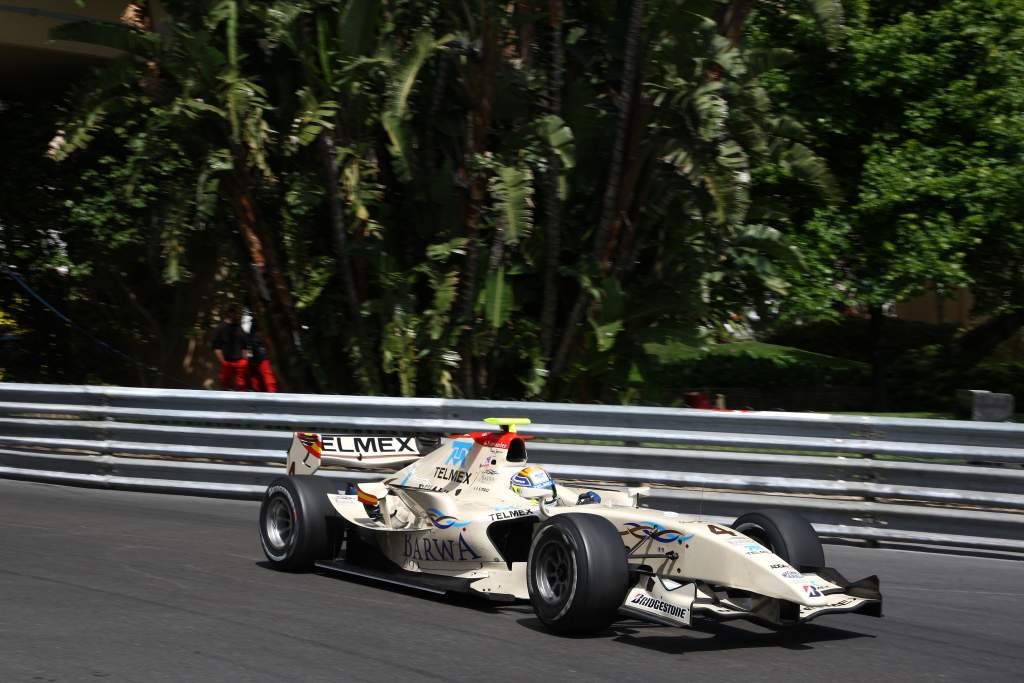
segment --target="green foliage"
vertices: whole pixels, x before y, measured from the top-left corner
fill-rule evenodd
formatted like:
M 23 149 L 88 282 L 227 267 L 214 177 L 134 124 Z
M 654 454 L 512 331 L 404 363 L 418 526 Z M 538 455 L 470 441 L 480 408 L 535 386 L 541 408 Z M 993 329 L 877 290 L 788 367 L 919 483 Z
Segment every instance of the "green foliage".
M 873 306 L 900 300 L 931 288 L 941 291 L 967 285 L 977 294 L 979 310 L 996 311 L 1024 305 L 1021 288 L 1024 242 L 1019 238 L 1024 218 L 1019 201 L 1024 130 L 1018 121 L 1024 96 L 1024 66 L 1021 59 L 1024 36 L 1024 6 L 1018 3 L 953 0 L 924 4 L 916 2 L 874 3 L 846 2 L 850 23 L 838 52 L 821 40 L 815 28 L 798 13 L 761 12 L 755 32 L 756 42 L 792 41 L 805 46 L 804 60 L 791 69 L 770 74 L 766 82 L 774 100 L 816 140 L 837 179 L 845 201 L 834 208 L 810 208 L 809 220 L 789 231 L 806 256 L 808 270 L 789 274 L 799 284 L 797 297 L 785 303 L 785 316 L 828 316 L 830 301 Z
M 841 317 L 834 320 L 826 320 L 777 328 L 767 339 L 771 343 L 857 361 L 870 362 L 871 357 L 869 321 L 861 317 Z M 939 325 L 895 319 L 887 319 L 882 349 L 886 358 L 892 360 L 905 355 L 910 358 L 917 350 L 930 346 L 949 346 L 954 339 L 957 331 L 953 324 Z
M 481 302 L 485 318 L 492 328 L 499 329 L 507 322 L 513 306 L 513 291 L 508 281 L 503 266 L 489 273 L 486 284 L 481 294 Z
M 35 232 L 16 248 L 36 245 L 44 269 L 63 262 L 81 282 L 120 277 L 127 292 L 121 306 L 173 316 L 180 331 L 203 315 L 167 312 L 167 300 L 243 274 L 249 302 L 272 295 L 294 314 L 296 388 L 426 395 L 630 401 L 666 396 L 687 382 L 727 375 L 733 383 L 860 382 L 864 367 L 769 348 L 713 344 L 729 335 L 724 320 L 755 309 L 764 325 L 836 317 L 845 306 L 880 305 L 928 288 L 972 284 L 986 310 L 1001 311 L 1024 297 L 1024 234 L 1021 217 L 1021 12 L 1016 3 L 810 1 L 757 4 L 738 45 L 724 29 L 718 0 L 646 3 L 641 30 L 632 20 L 634 3 L 567 3 L 559 42 L 551 41 L 548 13 L 524 14 L 521 3 L 221 1 L 167 4 L 171 17 L 157 32 L 69 24 L 59 35 L 123 49 L 79 97 L 52 156 L 81 171 L 55 194 L 66 255 Z M 252 276 L 251 232 L 240 229 L 247 210 L 258 216 L 267 264 L 263 279 Z M 544 337 L 568 340 L 565 367 L 555 372 Z M 555 330 L 540 330 L 541 311 L 554 302 Z M 657 387 L 667 368 L 673 373 L 667 394 Z
M 452 40 L 452 35 L 447 35 L 436 40 L 429 31 L 420 31 L 412 38 L 412 47 L 402 61 L 395 62 L 389 84 L 390 96 L 381 117 L 381 122 L 390 140 L 390 151 L 399 170 L 400 177 L 407 182 L 412 180 L 413 154 L 411 138 L 406 126 L 406 120 L 408 116 L 409 100 L 421 70 L 432 53 L 439 49 Z
M 869 376 L 868 365 L 783 347 L 775 347 L 769 352 L 752 348 L 738 348 L 731 344 L 722 349 L 714 346 L 711 353 L 680 374 L 679 378 L 685 386 L 721 386 L 788 387 L 851 386 L 866 385 Z
M 533 227 L 532 197 L 533 193 L 533 176 L 529 168 L 499 165 L 489 182 L 489 191 L 494 201 L 495 209 L 498 215 L 497 220 L 501 225 L 504 232 L 504 242 L 509 245 L 516 245 L 523 239 L 528 238 Z
M 750 388 L 853 387 L 866 385 L 869 377 L 868 364 L 792 348 L 757 342 L 734 342 L 722 344 L 714 344 L 702 349 L 682 344 L 646 344 L 645 349 L 649 355 L 635 370 L 648 387 L 643 393 L 645 400 L 666 403 L 678 402 L 686 391 L 714 388 Z

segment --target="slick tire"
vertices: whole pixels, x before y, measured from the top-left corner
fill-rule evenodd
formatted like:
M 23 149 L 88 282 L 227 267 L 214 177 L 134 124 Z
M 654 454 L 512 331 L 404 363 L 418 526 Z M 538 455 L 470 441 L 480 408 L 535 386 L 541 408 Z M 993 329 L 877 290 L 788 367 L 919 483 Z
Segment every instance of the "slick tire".
M 736 530 L 754 539 L 802 572 L 825 566 L 823 547 L 814 529 L 801 515 L 789 510 L 762 510 L 744 514 L 737 518 L 732 527 Z
M 541 523 L 532 540 L 527 563 L 528 591 L 535 615 L 551 632 L 567 635 L 588 635 L 603 631 L 614 621 L 628 589 L 628 569 L 625 549 L 617 530 L 608 520 L 593 514 L 568 513 L 555 516 Z
M 287 571 L 303 571 L 311 569 L 316 561 L 332 558 L 336 551 L 341 520 L 325 495 L 337 491 L 337 485 L 327 477 L 305 476 L 286 476 L 274 480 L 267 488 L 260 507 L 259 526 L 261 546 L 268 561 L 276 569 Z

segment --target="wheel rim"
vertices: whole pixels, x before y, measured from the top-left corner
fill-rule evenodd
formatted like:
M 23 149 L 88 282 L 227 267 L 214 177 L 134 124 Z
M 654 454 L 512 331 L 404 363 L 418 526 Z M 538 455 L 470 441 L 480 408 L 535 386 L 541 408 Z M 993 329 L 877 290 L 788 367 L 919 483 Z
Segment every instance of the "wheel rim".
M 269 501 L 265 518 L 265 530 L 267 539 L 272 547 L 276 550 L 281 550 L 289 546 L 294 536 L 295 527 L 291 507 L 283 497 L 278 496 Z
M 552 539 L 539 548 L 535 560 L 534 579 L 539 594 L 543 601 L 549 604 L 557 605 L 565 601 L 571 593 L 575 582 L 574 562 L 570 552 L 564 544 Z

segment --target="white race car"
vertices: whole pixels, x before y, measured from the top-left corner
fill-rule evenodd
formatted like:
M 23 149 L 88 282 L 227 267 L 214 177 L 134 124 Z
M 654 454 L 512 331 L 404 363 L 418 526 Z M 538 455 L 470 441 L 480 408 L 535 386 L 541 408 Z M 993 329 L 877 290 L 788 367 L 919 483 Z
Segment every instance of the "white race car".
M 522 418 L 489 418 L 502 429 L 446 437 L 424 456 L 415 437 L 296 433 L 287 456 L 288 474 L 268 486 L 260 510 L 260 541 L 273 567 L 289 571 L 320 568 L 440 593 L 455 591 L 477 594 L 495 600 L 529 600 L 539 620 L 554 632 L 578 634 L 600 632 L 621 614 L 678 627 L 689 627 L 695 618 L 744 618 L 775 626 L 798 624 L 828 613 L 857 612 L 881 617 L 881 597 L 877 576 L 851 582 L 824 565 L 823 547 L 811 526 L 799 515 L 782 509 L 744 513 L 729 527 L 674 512 L 639 507 L 647 488 L 569 486 L 554 482 L 541 467 L 528 465 L 526 439 L 515 427 L 530 422 Z M 310 476 L 324 463 L 369 468 L 400 467 L 378 482 L 340 485 L 334 477 Z

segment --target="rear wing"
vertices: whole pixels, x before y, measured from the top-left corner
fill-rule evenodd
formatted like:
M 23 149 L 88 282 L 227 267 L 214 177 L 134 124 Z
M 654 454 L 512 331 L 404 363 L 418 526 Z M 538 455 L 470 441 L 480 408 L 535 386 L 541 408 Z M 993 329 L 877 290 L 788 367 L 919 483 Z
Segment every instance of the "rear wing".
M 376 436 L 325 434 L 299 432 L 294 434 L 287 456 L 287 470 L 289 475 L 311 475 L 323 464 L 336 464 L 359 468 L 373 468 L 403 466 L 421 457 L 415 436 Z

